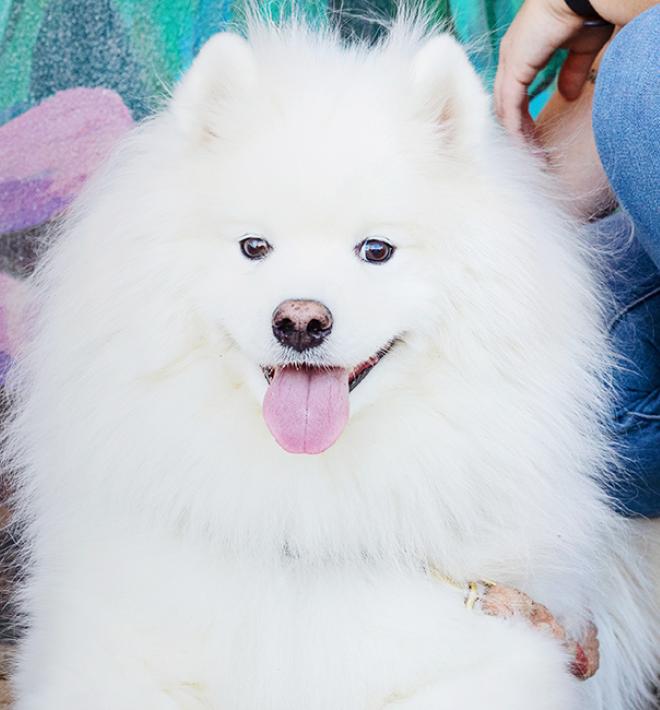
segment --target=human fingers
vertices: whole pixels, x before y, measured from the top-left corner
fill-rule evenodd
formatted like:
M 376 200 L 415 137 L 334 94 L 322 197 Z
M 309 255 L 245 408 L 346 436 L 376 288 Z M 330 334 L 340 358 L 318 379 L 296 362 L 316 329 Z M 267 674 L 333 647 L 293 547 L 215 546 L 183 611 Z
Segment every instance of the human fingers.
M 585 28 L 569 45 L 569 53 L 558 76 L 558 90 L 563 97 L 570 101 L 577 99 L 582 90 L 594 61 L 599 52 L 609 39 L 612 33 L 612 26 L 605 26 L 596 28 Z
M 529 113 L 528 84 L 517 79 L 504 71 L 498 69 L 495 81 L 494 90 L 495 110 L 502 124 L 509 133 L 523 137 L 527 136 L 532 129 L 533 122 Z
M 581 20 L 570 11 L 563 1 L 558 5 L 552 0 L 526 0 L 503 39 L 500 48 L 500 55 L 494 90 L 494 104 L 496 112 L 505 128 L 514 134 L 523 136 L 531 133 L 530 128 L 533 124 L 528 112 L 528 88 L 540 70 L 545 66 L 556 49 L 566 43 L 581 26 Z

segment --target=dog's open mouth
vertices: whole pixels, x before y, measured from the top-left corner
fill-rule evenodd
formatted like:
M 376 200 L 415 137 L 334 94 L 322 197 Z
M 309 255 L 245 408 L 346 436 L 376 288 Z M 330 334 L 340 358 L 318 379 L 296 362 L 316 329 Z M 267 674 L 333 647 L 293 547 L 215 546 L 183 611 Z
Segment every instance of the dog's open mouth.
M 361 363 L 349 371 L 348 379 L 349 391 L 353 391 L 364 379 L 388 352 L 390 351 L 397 341 L 397 339 L 392 339 L 388 344 L 367 360 Z M 275 375 L 276 367 L 262 366 L 262 371 L 267 382 L 271 384 Z M 298 365 L 289 366 L 300 369 L 316 369 L 310 367 Z
M 273 367 L 261 367 L 269 385 L 263 404 L 264 417 L 271 432 L 279 444 L 288 452 L 313 454 L 322 452 L 335 443 L 345 427 L 349 414 L 349 392 L 356 388 L 391 349 L 395 343 L 394 339 L 372 356 L 352 369 L 336 367 L 318 367 L 296 364 Z

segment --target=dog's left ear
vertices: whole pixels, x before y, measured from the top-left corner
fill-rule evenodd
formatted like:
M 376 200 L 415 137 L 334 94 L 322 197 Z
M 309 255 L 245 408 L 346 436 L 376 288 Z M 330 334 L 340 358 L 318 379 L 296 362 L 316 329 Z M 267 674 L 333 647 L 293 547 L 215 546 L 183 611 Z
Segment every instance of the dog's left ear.
M 481 82 L 462 47 L 447 33 L 428 39 L 413 59 L 413 82 L 414 100 L 422 117 L 436 124 L 447 147 L 459 150 L 476 146 L 481 142 L 487 130 L 490 119 L 489 99 Z
M 227 107 L 231 102 L 245 95 L 256 82 L 256 62 L 251 48 L 247 41 L 238 35 L 230 32 L 222 32 L 211 37 L 201 49 L 188 72 L 184 75 L 174 92 L 171 106 L 181 130 L 191 138 L 200 140 L 215 135 L 221 129 L 223 117 Z

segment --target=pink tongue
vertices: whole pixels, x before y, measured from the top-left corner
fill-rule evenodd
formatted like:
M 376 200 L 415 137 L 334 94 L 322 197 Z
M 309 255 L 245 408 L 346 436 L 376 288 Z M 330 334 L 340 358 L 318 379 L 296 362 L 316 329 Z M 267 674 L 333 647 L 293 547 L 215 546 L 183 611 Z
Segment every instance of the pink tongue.
M 349 416 L 349 402 L 348 373 L 340 368 L 326 369 L 285 367 L 276 369 L 273 380 L 266 393 L 263 405 L 264 418 L 271 432 L 279 444 L 288 452 L 315 454 L 323 452 L 336 441 L 344 428 Z

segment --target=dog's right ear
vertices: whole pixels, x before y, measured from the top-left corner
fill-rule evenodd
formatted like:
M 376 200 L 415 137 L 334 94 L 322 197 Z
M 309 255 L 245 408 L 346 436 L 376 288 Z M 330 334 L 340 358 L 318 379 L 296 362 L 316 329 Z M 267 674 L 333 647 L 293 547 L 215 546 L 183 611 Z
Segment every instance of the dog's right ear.
M 238 35 L 230 32 L 222 32 L 211 37 L 201 49 L 190 68 L 183 77 L 175 89 L 171 104 L 172 110 L 182 131 L 193 139 L 203 139 L 217 134 L 217 130 L 224 107 L 232 100 L 249 90 L 256 80 L 256 62 L 251 48 L 247 41 Z
M 413 67 L 413 78 L 416 103 L 423 118 L 435 124 L 442 134 L 446 147 L 458 149 L 477 146 L 482 141 L 489 122 L 489 103 L 487 95 L 463 48 L 448 34 L 441 34 L 428 40 L 415 57 Z

